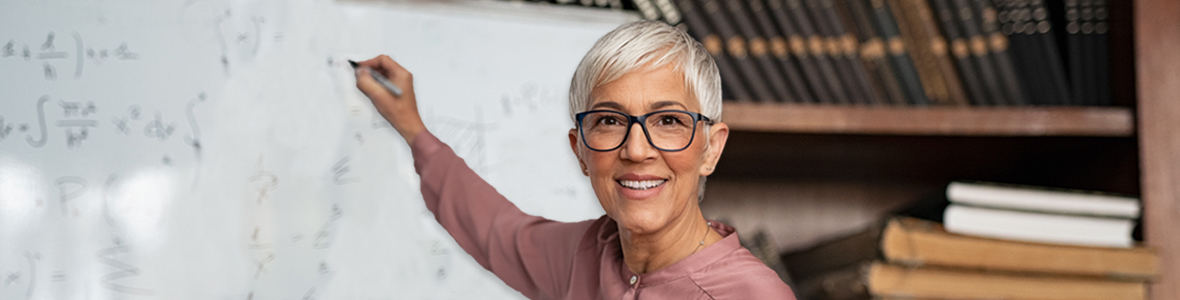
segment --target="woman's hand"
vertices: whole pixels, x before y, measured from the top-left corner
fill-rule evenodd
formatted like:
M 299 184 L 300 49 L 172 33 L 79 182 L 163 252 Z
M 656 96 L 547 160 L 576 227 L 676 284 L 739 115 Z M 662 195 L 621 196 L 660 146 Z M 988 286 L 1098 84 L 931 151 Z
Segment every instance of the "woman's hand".
M 379 83 L 371 77 L 367 70 L 363 68 L 357 68 L 357 88 L 363 92 L 371 101 L 377 110 L 403 137 L 411 146 L 415 137 L 425 129 L 417 108 L 412 74 L 386 55 L 381 55 L 375 58 L 361 62 L 359 64 L 383 75 L 402 90 L 402 96 L 395 96 L 387 90 Z

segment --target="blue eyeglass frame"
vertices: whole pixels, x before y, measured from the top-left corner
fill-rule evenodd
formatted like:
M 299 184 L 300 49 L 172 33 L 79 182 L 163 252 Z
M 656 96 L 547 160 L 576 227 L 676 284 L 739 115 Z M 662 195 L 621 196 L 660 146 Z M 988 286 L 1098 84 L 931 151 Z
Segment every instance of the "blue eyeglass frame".
M 590 150 L 598 152 L 607 152 L 616 150 L 626 143 L 629 138 L 632 126 L 638 123 L 643 131 L 649 145 L 656 149 L 667 152 L 678 152 L 687 149 L 695 139 L 695 130 L 698 122 L 703 121 L 708 125 L 712 125 L 713 121 L 707 117 L 699 113 L 681 110 L 661 110 L 650 112 L 641 116 L 635 116 L 613 110 L 591 110 L 575 114 L 579 132 L 584 145 Z M 693 120 L 693 124 L 692 135 L 689 141 L 684 147 L 677 149 L 667 149 L 656 146 L 652 140 L 645 123 L 646 119 L 650 116 L 655 114 L 668 112 L 684 113 L 691 116 Z M 608 113 L 613 113 L 625 116 L 628 121 L 626 132 L 621 142 L 616 146 L 612 148 L 602 150 L 591 147 L 586 140 L 584 132 L 583 120 L 588 114 L 601 112 Z

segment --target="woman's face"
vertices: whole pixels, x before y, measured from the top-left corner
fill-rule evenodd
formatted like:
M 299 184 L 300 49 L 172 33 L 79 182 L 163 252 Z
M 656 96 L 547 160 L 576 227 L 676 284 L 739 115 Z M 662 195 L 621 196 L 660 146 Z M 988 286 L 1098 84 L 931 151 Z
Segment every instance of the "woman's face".
M 649 142 L 639 124 L 633 125 L 624 144 L 617 149 L 605 152 L 591 151 L 581 142 L 578 128 L 571 130 L 569 136 L 571 145 L 600 202 L 606 213 L 622 227 L 633 234 L 654 233 L 674 222 L 683 221 L 696 215 L 700 176 L 711 174 L 723 148 L 729 130 L 724 123 L 715 123 L 707 132 L 703 122 L 697 122 L 695 136 L 688 148 L 677 152 L 667 152 L 656 149 Z M 589 110 L 613 110 L 636 116 L 659 110 L 680 110 L 701 113 L 700 103 L 690 94 L 683 75 L 670 65 L 658 68 L 641 68 L 607 84 L 594 88 L 590 95 Z

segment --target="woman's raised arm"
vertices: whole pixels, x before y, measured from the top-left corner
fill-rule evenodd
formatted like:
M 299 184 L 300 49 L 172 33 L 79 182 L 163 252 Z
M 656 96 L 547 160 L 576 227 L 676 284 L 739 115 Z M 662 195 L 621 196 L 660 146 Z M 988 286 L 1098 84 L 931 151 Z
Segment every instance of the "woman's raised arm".
M 450 148 L 427 131 L 418 112 L 410 73 L 387 56 L 383 55 L 360 63 L 387 77 L 403 91 L 401 96 L 393 95 L 359 67 L 357 75 L 357 87 L 368 96 L 382 116 L 405 138 L 411 147 L 415 168 L 421 179 L 421 189 L 426 206 L 457 243 L 483 267 L 491 271 L 507 284 L 530 298 L 560 298 L 568 291 L 574 256 L 580 241 L 592 222 L 563 223 L 525 214 L 467 166 Z

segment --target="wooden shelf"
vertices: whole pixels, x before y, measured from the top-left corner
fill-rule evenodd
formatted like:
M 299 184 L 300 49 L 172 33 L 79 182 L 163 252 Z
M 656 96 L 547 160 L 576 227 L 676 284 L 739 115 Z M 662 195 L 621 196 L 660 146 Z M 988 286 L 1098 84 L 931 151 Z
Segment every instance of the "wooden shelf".
M 942 107 L 844 106 L 822 105 L 745 103 L 726 101 L 724 105 L 723 121 L 736 131 L 786 132 L 792 133 L 910 135 L 973 136 L 1075 136 L 1132 137 L 1135 131 L 1133 114 L 1131 108 L 1121 107 Z

